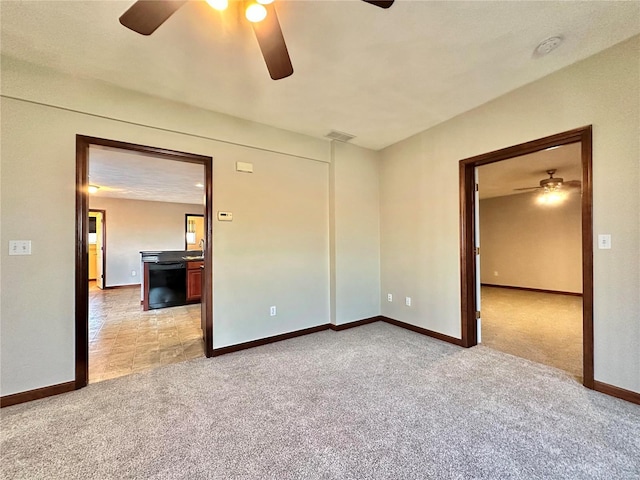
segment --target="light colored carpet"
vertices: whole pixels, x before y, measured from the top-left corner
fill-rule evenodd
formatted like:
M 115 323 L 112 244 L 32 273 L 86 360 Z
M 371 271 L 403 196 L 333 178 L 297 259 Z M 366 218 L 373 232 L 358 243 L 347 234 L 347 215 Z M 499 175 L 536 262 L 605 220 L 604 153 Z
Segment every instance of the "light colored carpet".
M 380 322 L 340 332 L 327 331 L 211 359 L 197 359 L 95 384 L 79 391 L 2 409 L 1 455 L 3 477 L 14 479 L 472 479 L 640 479 L 640 406 L 587 390 L 566 373 L 481 346 L 466 350 Z
M 482 317 L 482 345 L 567 371 L 573 375 L 582 383 L 583 367 L 582 297 L 556 294 L 490 287 L 482 287 L 481 293 Z

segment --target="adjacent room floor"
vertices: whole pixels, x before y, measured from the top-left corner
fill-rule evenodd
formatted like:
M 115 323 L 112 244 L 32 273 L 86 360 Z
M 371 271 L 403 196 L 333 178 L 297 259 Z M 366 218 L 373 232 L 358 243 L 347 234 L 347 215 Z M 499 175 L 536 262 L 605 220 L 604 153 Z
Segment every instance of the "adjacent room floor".
M 482 326 L 482 344 L 488 347 L 567 371 L 581 381 L 583 356 L 582 345 L 582 297 L 558 294 L 553 294 L 483 286 L 481 294 Z
M 200 304 L 143 311 L 140 304 L 140 286 L 101 290 L 95 286 L 95 282 L 91 282 L 89 290 L 89 382 L 92 383 L 141 371 L 153 369 L 159 366 L 204 356 L 204 348 L 200 323 Z

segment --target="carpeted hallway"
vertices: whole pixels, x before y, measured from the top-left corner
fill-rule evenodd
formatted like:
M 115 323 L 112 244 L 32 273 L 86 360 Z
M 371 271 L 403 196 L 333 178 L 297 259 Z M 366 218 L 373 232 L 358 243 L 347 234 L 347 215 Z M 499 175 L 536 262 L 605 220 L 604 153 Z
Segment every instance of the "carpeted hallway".
M 481 290 L 482 320 L 482 344 L 497 350 L 561 369 L 573 375 L 578 381 L 582 382 L 583 361 L 582 328 L 582 297 L 512 289 L 483 286 Z
M 466 350 L 381 322 L 339 332 L 326 331 L 211 359 L 201 358 L 94 384 L 75 392 L 2 409 L 1 456 L 4 479 L 505 479 L 640 479 L 640 407 L 584 388 L 565 372 L 481 346 Z

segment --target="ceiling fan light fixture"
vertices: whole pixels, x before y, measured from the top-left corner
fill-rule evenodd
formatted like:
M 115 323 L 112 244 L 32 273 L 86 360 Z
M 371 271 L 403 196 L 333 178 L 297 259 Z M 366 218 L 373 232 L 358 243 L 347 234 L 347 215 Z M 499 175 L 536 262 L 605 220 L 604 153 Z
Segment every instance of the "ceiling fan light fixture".
M 539 195 L 537 199 L 537 203 L 541 205 L 552 206 L 557 205 L 563 202 L 567 197 L 566 192 L 562 192 L 557 190 L 550 191 L 545 191 L 540 195 Z
M 556 171 L 555 169 L 551 169 L 546 171 L 549 176 L 549 179 L 544 179 L 540 181 L 540 186 L 546 191 L 553 191 L 561 187 L 563 183 L 563 178 L 553 177 Z
M 262 4 L 258 3 L 252 3 L 247 6 L 245 11 L 245 15 L 247 19 L 251 22 L 256 23 L 260 22 L 266 18 L 267 12 L 266 8 Z
M 213 8 L 219 11 L 221 11 L 225 10 L 228 6 L 228 0 L 206 0 L 207 3 Z
M 100 187 L 95 185 L 89 185 L 88 188 L 88 193 L 93 194 L 97 193 Z
M 245 15 L 248 21 L 252 22 L 255 35 L 270 76 L 274 80 L 283 79 L 293 74 L 293 68 L 275 8 L 271 0 L 242 0 L 245 10 Z M 142 35 L 150 35 L 154 32 L 177 11 L 190 0 L 137 0 L 119 19 L 120 23 L 127 28 Z M 215 9 L 221 10 L 227 8 L 229 0 L 206 0 L 209 5 Z M 395 0 L 363 0 L 380 8 L 389 8 Z M 265 23 L 260 23 L 266 19 Z

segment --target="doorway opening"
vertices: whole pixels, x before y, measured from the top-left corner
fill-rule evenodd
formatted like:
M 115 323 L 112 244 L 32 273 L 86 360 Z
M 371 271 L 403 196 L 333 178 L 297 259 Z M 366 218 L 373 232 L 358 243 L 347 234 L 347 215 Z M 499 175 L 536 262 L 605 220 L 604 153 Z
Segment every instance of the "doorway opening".
M 106 210 L 89 209 L 88 227 L 89 231 L 88 235 L 89 265 L 89 282 L 95 282 L 89 285 L 102 290 L 105 284 L 106 266 Z
M 112 362 L 133 362 L 142 349 L 147 358 L 140 358 L 139 369 L 158 364 L 155 357 L 162 358 L 159 364 L 179 361 L 188 347 L 184 342 L 198 337 L 200 355 L 212 355 L 212 158 L 204 156 L 104 139 L 76 135 L 76 142 L 76 365 L 75 389 L 82 388 L 89 382 L 91 362 L 107 361 L 90 356 L 90 336 L 102 328 L 109 313 L 114 317 L 109 331 L 104 331 L 105 346 L 114 347 L 117 335 L 112 335 L 117 329 L 123 342 L 134 335 L 134 323 L 136 329 L 134 343 L 120 346 L 127 353 Z M 183 223 L 184 213 L 199 207 L 178 200 L 168 204 L 164 199 L 153 201 L 140 198 L 102 198 L 103 202 L 110 201 L 110 235 L 114 248 L 110 248 L 109 284 L 104 273 L 107 266 L 103 259 L 103 290 L 97 289 L 89 294 L 90 258 L 92 221 L 89 212 L 96 205 L 90 205 L 89 180 L 92 155 L 101 150 L 108 150 L 144 160 L 151 184 L 146 186 L 147 192 L 154 189 L 152 182 L 162 175 L 153 175 L 163 168 L 178 168 L 199 171 L 198 191 L 195 203 L 202 205 L 203 232 L 202 245 L 197 257 L 192 251 L 183 250 L 186 232 Z M 162 257 L 152 266 L 161 268 L 168 264 L 182 264 L 186 289 L 188 267 L 198 274 L 198 297 L 177 307 L 156 310 L 145 308 L 145 277 L 148 273 L 151 260 L 143 255 L 150 250 Z M 171 328 L 185 337 L 178 338 L 184 351 L 163 352 L 175 338 L 165 338 L 166 345 L 161 345 L 164 336 L 174 335 L 167 328 Z M 163 211 L 163 217 L 156 220 L 148 213 L 153 209 Z M 167 196 L 168 189 L 163 185 L 156 185 Z M 169 221 L 165 211 L 171 209 Z M 106 215 L 106 207 L 102 213 L 103 222 Z M 102 325 L 94 326 L 95 321 L 101 321 Z M 136 369 L 133 363 L 129 373 Z
M 564 370 L 582 382 L 582 311 L 581 212 L 581 144 L 573 143 L 477 167 L 478 194 L 476 198 L 479 214 L 476 219 L 476 244 L 479 248 L 480 301 L 479 342 L 487 347 Z
M 477 188 L 478 167 L 505 161 L 574 144 L 579 154 L 580 174 L 579 181 L 581 194 L 579 198 L 580 213 L 579 223 L 580 237 L 578 241 L 581 272 L 577 288 L 575 279 L 565 293 L 582 293 L 581 312 L 581 325 L 575 325 L 571 328 L 581 329 L 582 378 L 583 385 L 589 388 L 594 388 L 593 343 L 593 254 L 592 211 L 592 149 L 591 126 L 574 130 L 481 155 L 460 161 L 461 239 L 461 270 L 462 346 L 471 347 L 480 342 L 482 321 L 481 296 L 482 288 L 480 274 L 481 244 L 479 219 L 480 213 L 480 197 Z M 529 288 L 527 293 L 549 294 L 543 290 L 564 290 L 555 286 L 549 289 L 541 288 Z M 484 283 L 488 284 L 487 278 L 499 278 L 500 273 L 497 269 L 484 273 Z

